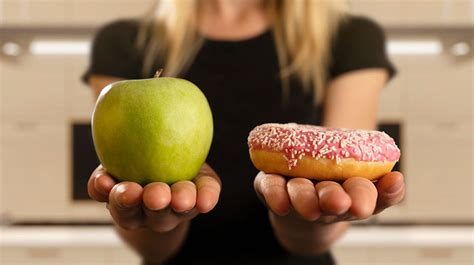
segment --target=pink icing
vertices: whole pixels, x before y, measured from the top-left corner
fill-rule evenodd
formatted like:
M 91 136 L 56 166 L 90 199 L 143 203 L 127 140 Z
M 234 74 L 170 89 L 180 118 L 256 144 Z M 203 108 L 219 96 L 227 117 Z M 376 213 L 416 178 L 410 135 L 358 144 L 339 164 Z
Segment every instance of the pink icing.
M 397 161 L 400 157 L 400 151 L 391 137 L 384 132 L 363 130 L 339 129 L 335 129 L 309 125 L 299 125 L 294 123 L 282 124 L 273 124 L 269 123 L 258 126 L 251 131 L 248 138 L 248 144 L 250 149 L 274 151 L 279 152 L 283 152 L 285 158 L 288 162 L 290 169 L 297 165 L 298 161 L 305 156 L 310 156 L 316 159 L 324 158 L 329 159 L 335 159 L 337 163 L 346 158 L 352 158 L 359 161 Z

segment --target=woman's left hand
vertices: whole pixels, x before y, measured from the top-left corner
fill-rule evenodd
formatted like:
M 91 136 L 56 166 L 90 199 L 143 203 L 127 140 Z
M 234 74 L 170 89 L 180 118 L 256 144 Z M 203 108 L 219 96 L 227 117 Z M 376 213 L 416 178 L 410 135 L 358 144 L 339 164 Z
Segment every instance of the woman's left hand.
M 291 178 L 287 181 L 283 176 L 261 172 L 256 177 L 254 183 L 254 187 L 258 195 L 271 211 L 278 216 L 285 216 L 291 213 L 295 213 L 303 219 L 307 221 L 327 224 L 342 221 L 359 220 L 366 219 L 382 211 L 387 208 L 397 204 L 403 199 L 405 193 L 404 176 L 399 172 L 391 172 L 382 177 L 375 183 L 363 178 L 357 177 L 351 178 L 342 183 L 331 181 L 312 182 L 311 180 L 303 178 Z

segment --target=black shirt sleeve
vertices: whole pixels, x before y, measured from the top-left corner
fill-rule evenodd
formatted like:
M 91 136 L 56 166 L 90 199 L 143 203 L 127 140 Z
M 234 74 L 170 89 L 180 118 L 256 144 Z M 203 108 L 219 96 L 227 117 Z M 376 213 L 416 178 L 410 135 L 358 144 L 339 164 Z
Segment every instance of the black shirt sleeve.
M 87 82 L 89 77 L 94 74 L 100 75 L 104 75 L 129 79 L 136 79 L 141 78 L 142 64 L 136 44 L 136 38 L 138 34 L 138 22 L 131 20 L 120 20 L 106 25 L 97 32 L 93 41 L 89 66 L 82 78 L 84 82 Z
M 390 78 L 394 76 L 396 72 L 395 68 L 389 60 L 385 47 L 386 42 L 384 33 L 382 28 L 373 21 L 366 18 L 353 16 L 349 18 L 341 24 L 338 33 L 336 34 L 332 48 L 332 58 L 329 70 L 329 79 L 333 79 L 338 76 L 347 72 L 369 68 L 383 68 L 387 70 Z

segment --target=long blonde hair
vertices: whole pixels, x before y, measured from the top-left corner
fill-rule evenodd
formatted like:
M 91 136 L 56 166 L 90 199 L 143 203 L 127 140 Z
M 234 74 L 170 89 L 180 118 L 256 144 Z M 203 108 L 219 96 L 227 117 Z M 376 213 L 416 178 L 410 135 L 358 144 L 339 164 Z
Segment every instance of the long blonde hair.
M 284 93 L 288 94 L 288 77 L 293 74 L 299 78 L 306 89 L 312 88 L 319 103 L 324 96 L 324 89 L 327 77 L 327 67 L 330 63 L 331 42 L 338 26 L 346 14 L 346 0 L 265 0 L 265 7 L 273 22 L 273 29 Z M 164 62 L 164 76 L 175 76 L 185 71 L 198 51 L 203 41 L 197 30 L 197 13 L 199 0 L 157 0 L 143 20 L 138 39 L 138 45 L 145 50 L 144 73 L 150 73 L 158 59 Z

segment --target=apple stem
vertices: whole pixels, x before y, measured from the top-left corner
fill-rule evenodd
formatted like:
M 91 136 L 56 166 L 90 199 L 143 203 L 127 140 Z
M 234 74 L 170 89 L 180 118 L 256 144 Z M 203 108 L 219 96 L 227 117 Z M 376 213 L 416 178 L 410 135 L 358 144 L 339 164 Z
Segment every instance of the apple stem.
M 154 76 L 154 78 L 159 78 L 161 74 L 163 71 L 162 67 L 161 69 L 160 67 L 156 72 Z

